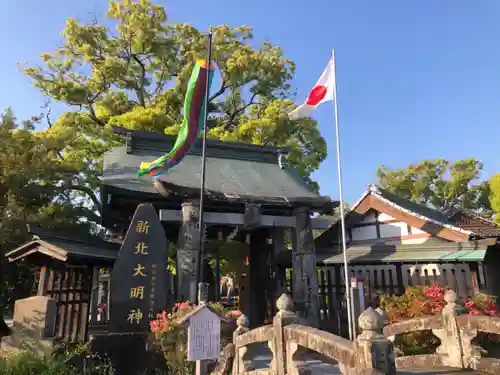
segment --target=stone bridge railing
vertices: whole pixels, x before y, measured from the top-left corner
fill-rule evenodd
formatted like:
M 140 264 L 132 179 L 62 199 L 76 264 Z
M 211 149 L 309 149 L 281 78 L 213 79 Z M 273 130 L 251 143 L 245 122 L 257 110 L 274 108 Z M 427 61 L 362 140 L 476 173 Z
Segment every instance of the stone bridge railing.
M 238 320 L 238 326 L 233 335 L 233 343 L 226 347 L 224 357 L 220 360 L 218 374 L 227 374 L 232 361 L 232 375 L 297 375 L 310 373 L 303 355 L 306 351 L 309 356 L 312 350 L 338 363 L 344 375 L 381 374 L 395 374 L 396 370 L 393 352 L 393 343 L 382 334 L 382 320 L 380 314 L 371 308 L 362 313 L 359 319 L 359 326 L 362 331 L 354 342 L 320 330 L 298 324 L 299 318 L 293 311 L 293 302 L 288 295 L 283 294 L 277 301 L 278 312 L 273 320 L 273 324 L 249 330 L 246 316 L 241 316 Z M 272 353 L 273 357 L 269 368 L 256 370 L 252 367 L 252 362 L 248 355 L 248 345 L 260 342 L 267 343 Z
M 500 359 L 492 358 L 482 358 L 481 349 L 472 344 L 472 340 L 477 336 L 478 332 L 485 332 L 495 334 L 500 334 L 500 318 L 480 315 L 461 315 L 464 309 L 456 303 L 457 297 L 455 291 L 449 290 L 445 293 L 444 298 L 447 304 L 439 315 L 415 318 L 385 326 L 383 330 L 384 335 L 394 342 L 396 335 L 409 332 L 429 330 L 440 339 L 441 343 L 434 354 L 406 356 L 396 358 L 396 368 L 421 368 L 425 369 L 443 367 L 450 367 L 460 369 L 471 369 L 492 374 L 500 374 Z
M 313 352 L 319 353 L 324 361 L 330 359 L 338 363 L 343 375 L 380 374 L 395 374 L 397 369 L 436 369 L 446 367 L 458 369 L 470 369 L 486 373 L 500 375 L 500 358 L 482 358 L 483 350 L 472 343 L 478 332 L 500 334 L 500 318 L 494 317 L 463 314 L 464 308 L 456 304 L 456 292 L 448 290 L 444 297 L 447 304 L 439 315 L 416 318 L 388 325 L 387 316 L 382 310 L 369 308 L 362 313 L 358 320 L 360 333 L 354 342 L 314 328 L 298 324 L 299 318 L 293 311 L 293 302 L 289 296 L 284 294 L 277 301 L 278 312 L 273 320 L 273 324 L 249 330 L 247 317 L 241 316 L 238 320 L 238 326 L 233 335 L 233 343 L 226 347 L 216 372 L 220 375 L 227 375 L 232 366 L 232 375 L 301 375 L 310 373 L 307 362 Z M 442 341 L 434 354 L 395 357 L 393 344 L 396 335 L 428 329 Z M 260 343 L 267 343 L 273 355 L 269 368 L 256 370 L 253 366 L 248 350 L 249 344 Z

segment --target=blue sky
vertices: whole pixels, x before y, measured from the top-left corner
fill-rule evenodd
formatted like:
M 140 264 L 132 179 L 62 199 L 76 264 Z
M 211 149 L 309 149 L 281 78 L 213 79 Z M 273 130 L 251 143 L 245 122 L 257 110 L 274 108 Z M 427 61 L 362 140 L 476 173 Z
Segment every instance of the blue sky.
M 268 40 L 283 48 L 285 55 L 297 63 L 297 71 L 293 83 L 301 101 L 312 87 L 325 67 L 332 49 L 336 49 L 338 91 L 342 150 L 344 199 L 352 204 L 370 183 L 376 182 L 376 168 L 383 164 L 392 167 L 402 167 L 425 158 L 445 157 L 452 160 L 474 156 L 485 163 L 483 178 L 500 171 L 499 143 L 500 137 L 500 1 L 496 0 L 321 0 L 300 1 L 296 0 L 255 0 L 250 2 L 221 0 L 191 1 L 157 1 L 166 7 L 171 22 L 191 23 L 200 29 L 220 24 L 253 26 L 257 40 Z M 0 109 L 11 105 L 20 119 L 39 113 L 43 98 L 19 71 L 15 62 L 37 62 L 40 53 L 52 51 L 60 40 L 60 33 L 68 16 L 88 20 L 90 12 L 96 12 L 102 21 L 108 2 L 104 0 L 71 1 L 63 0 L 17 0 L 0 2 L 0 29 L 3 51 L 0 61 Z M 314 177 L 320 182 L 322 194 L 338 197 L 332 105 L 328 103 L 319 108 L 314 115 L 328 144 L 329 156 Z

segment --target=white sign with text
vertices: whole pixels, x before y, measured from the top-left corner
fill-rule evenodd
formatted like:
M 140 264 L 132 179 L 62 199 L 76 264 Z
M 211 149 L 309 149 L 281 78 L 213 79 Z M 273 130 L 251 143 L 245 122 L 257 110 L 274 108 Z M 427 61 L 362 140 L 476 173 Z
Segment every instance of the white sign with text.
M 207 360 L 218 359 L 220 355 L 220 334 L 221 326 L 220 317 L 207 307 L 204 307 L 198 311 L 189 318 L 188 333 L 188 360 L 190 361 Z

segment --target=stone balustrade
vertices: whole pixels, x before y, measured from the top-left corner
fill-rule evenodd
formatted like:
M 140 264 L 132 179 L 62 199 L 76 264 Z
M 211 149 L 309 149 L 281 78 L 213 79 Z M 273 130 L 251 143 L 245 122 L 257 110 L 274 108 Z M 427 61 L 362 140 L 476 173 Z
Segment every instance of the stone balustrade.
M 264 375 L 268 374 L 277 375 L 304 375 L 310 373 L 307 363 L 299 353 L 306 350 L 316 352 L 338 363 L 340 368 L 345 375 L 380 374 L 392 375 L 396 373 L 395 362 L 393 350 L 393 343 L 382 334 L 384 316 L 370 307 L 360 315 L 358 322 L 361 333 L 354 342 L 332 334 L 311 327 L 300 325 L 298 316 L 293 310 L 293 302 L 288 294 L 283 294 L 277 301 L 277 313 L 273 320 L 273 324 L 249 330 L 247 317 L 241 316 L 237 321 L 238 326 L 233 335 L 233 343 L 226 348 L 221 363 L 226 364 L 231 362 L 230 357 L 234 355 L 232 371 L 232 375 Z M 273 356 L 269 368 L 256 370 L 252 366 L 251 358 L 247 358 L 249 345 L 260 342 L 267 342 Z M 228 365 L 218 367 L 218 374 L 227 374 Z
M 233 336 L 233 343 L 227 348 L 225 356 L 231 357 L 229 362 L 224 359 L 223 363 L 232 363 L 232 374 L 237 375 L 267 375 L 310 374 L 302 349 L 307 349 L 306 357 L 315 352 L 338 363 L 342 373 L 346 375 L 371 374 L 395 374 L 397 369 L 424 369 L 441 368 L 470 369 L 492 374 L 500 374 L 500 359 L 482 357 L 483 350 L 472 343 L 478 332 L 500 334 L 500 317 L 495 317 L 464 314 L 465 309 L 457 303 L 457 297 L 454 291 L 448 290 L 444 297 L 446 304 L 441 313 L 434 316 L 419 317 L 395 323 L 389 325 L 387 315 L 383 310 L 368 308 L 359 316 L 358 325 L 361 332 L 353 342 L 327 332 L 299 324 L 299 319 L 293 310 L 293 302 L 289 296 L 284 293 L 277 301 L 277 312 L 272 324 L 249 331 L 247 318 L 243 316 L 238 319 L 238 326 Z M 405 356 L 395 358 L 393 345 L 396 335 L 429 329 L 442 342 L 433 354 Z M 259 342 L 267 342 L 273 356 L 269 368 L 256 370 L 252 366 L 252 362 L 248 355 L 248 345 Z M 228 365 L 225 372 L 220 370 L 219 374 L 227 374 Z
M 441 343 L 434 354 L 430 354 L 396 357 L 396 365 L 398 369 L 414 369 L 419 368 L 424 369 L 444 367 L 449 367 L 459 369 L 471 369 L 492 374 L 500 374 L 500 359 L 494 358 L 482 358 L 481 348 L 472 345 L 472 340 L 477 336 L 478 332 L 485 332 L 493 334 L 500 334 L 500 318 L 491 316 L 463 315 L 465 309 L 457 303 L 456 293 L 452 290 L 447 290 L 444 296 L 446 305 L 440 314 L 433 316 L 419 317 L 387 325 L 383 329 L 384 335 L 390 340 L 394 342 L 396 335 L 409 332 L 429 330 L 440 339 Z

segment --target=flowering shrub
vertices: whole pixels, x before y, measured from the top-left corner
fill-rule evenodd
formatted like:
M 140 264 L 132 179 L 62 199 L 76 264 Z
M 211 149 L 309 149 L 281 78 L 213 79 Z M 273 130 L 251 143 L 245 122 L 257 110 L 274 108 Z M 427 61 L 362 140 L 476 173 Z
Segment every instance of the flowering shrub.
M 176 303 L 170 312 L 165 311 L 157 315 L 156 319 L 150 321 L 150 329 L 152 333 L 152 340 L 153 344 L 161 349 L 167 362 L 169 370 L 169 374 L 177 375 L 194 372 L 194 362 L 187 362 L 187 327 L 182 323 L 182 319 L 188 314 L 192 312 L 197 306 L 187 301 L 179 303 Z M 232 339 L 232 333 L 236 326 L 235 321 L 242 314 L 238 311 L 228 311 L 219 303 L 208 304 L 213 309 L 219 312 L 226 319 L 221 322 L 221 346 L 223 346 Z
M 407 287 L 404 294 L 400 296 L 395 296 L 381 295 L 381 307 L 388 313 L 390 323 L 415 317 L 433 315 L 441 312 L 445 305 L 444 296 L 446 289 L 441 286 L 436 281 L 430 286 L 425 286 Z M 474 297 L 461 301 L 466 313 L 473 315 L 477 315 L 500 316 L 496 303 L 496 297 L 487 295 L 482 293 L 478 293 Z
M 380 307 L 386 311 L 389 317 L 389 322 L 391 323 L 422 316 L 434 315 L 440 313 L 446 304 L 444 300 L 444 295 L 447 288 L 443 287 L 435 281 L 431 286 L 423 286 L 407 287 L 404 294 L 400 296 L 388 295 L 382 295 L 380 299 Z M 440 343 L 438 339 L 429 331 L 422 331 L 412 332 L 396 336 L 395 344 L 406 355 L 433 353 L 435 349 Z M 477 293 L 474 297 L 463 300 L 461 303 L 464 307 L 464 313 L 472 315 L 477 315 L 500 316 L 496 302 L 496 298 L 482 293 Z M 498 341 L 498 335 L 488 335 L 487 340 L 492 341 Z M 478 335 L 477 341 L 484 341 L 482 335 Z
M 473 298 L 469 299 L 464 302 L 464 306 L 468 309 L 468 313 L 471 315 L 479 315 L 500 316 L 500 312 L 498 310 L 496 297 L 488 295 L 481 293 L 477 293 Z

